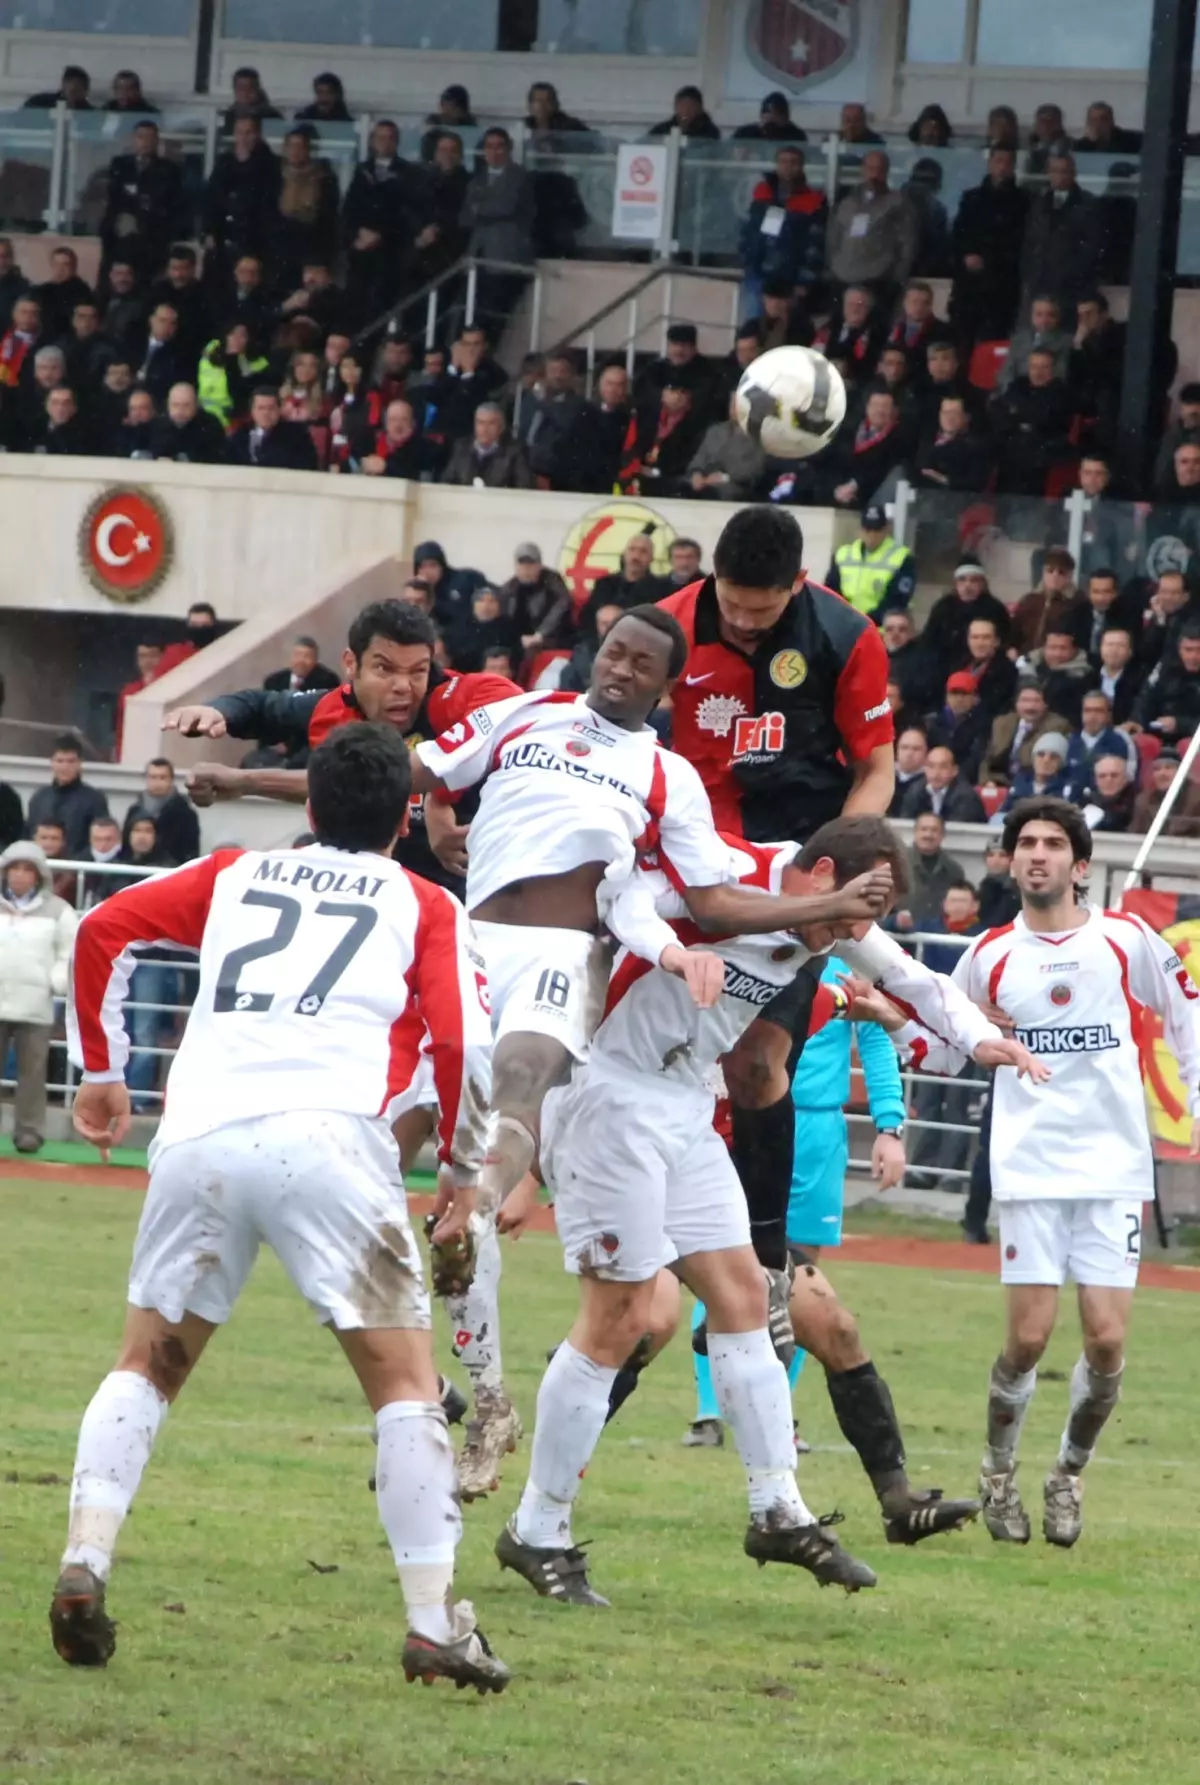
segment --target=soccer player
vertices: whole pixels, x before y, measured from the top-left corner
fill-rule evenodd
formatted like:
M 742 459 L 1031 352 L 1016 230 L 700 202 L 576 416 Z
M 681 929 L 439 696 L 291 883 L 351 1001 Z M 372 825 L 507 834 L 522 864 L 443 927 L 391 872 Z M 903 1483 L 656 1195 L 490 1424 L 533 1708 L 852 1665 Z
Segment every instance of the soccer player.
M 677 622 L 655 606 L 633 608 L 613 625 L 598 651 L 586 695 L 532 693 L 480 709 L 416 750 L 418 791 L 427 795 L 429 829 L 445 822 L 446 799 L 482 785 L 477 813 L 471 823 L 466 899 L 488 966 L 495 1046 L 491 1116 L 480 1197 L 481 1213 L 492 1216 L 535 1163 L 542 1096 L 582 1057 L 602 1004 L 609 959 L 597 936 L 608 904 L 631 874 L 638 852 L 656 851 L 697 922 L 731 931 L 776 929 L 821 916 L 870 917 L 890 894 L 890 873 L 866 875 L 819 910 L 803 900 L 780 900 L 730 884 L 729 851 L 714 832 L 709 804 L 696 770 L 681 756 L 662 749 L 646 718 L 680 672 L 687 647 Z M 500 1459 L 515 1442 L 511 1418 L 486 1419 L 468 1466 L 459 1466 L 464 1496 L 484 1495 L 494 1483 Z M 684 978 L 697 1001 L 713 1000 L 720 987 L 720 964 L 712 954 L 688 953 L 668 933 L 662 966 Z
M 519 1508 L 496 1542 L 497 1556 L 545 1596 L 572 1603 L 599 1604 L 571 1530 L 572 1504 L 605 1422 L 616 1374 L 649 1328 L 659 1269 L 669 1263 L 708 1307 L 708 1353 L 718 1402 L 746 1467 L 751 1515 L 743 1546 L 755 1559 L 796 1565 L 851 1592 L 875 1584 L 872 1571 L 849 1555 L 805 1506 L 795 1480 L 789 1385 L 770 1335 L 765 1278 L 751 1245 L 746 1202 L 727 1150 L 713 1127 L 711 1074 L 745 1027 L 806 960 L 841 939 L 850 959 L 921 1009 L 939 1033 L 952 1034 L 983 1063 L 1003 1059 L 1022 1069 L 1028 1058 L 945 980 L 918 965 L 868 921 L 805 922 L 799 930 L 716 941 L 725 966 L 721 995 L 709 1008 L 697 1010 L 680 979 L 650 965 L 660 932 L 676 934 L 655 912 L 655 900 L 673 893 L 659 869 L 623 891 L 609 914 L 614 933 L 639 949 L 619 955 L 587 1060 L 545 1098 L 541 1166 L 555 1196 L 556 1218 L 568 1269 L 581 1277 L 580 1314 L 568 1338 L 553 1355 L 539 1391 L 530 1474 Z M 906 862 L 897 839 L 882 819 L 836 819 L 804 845 L 742 846 L 735 851 L 741 878 L 770 892 L 794 879 L 810 893 L 828 890 L 886 864 L 900 890 L 906 885 Z M 914 1494 L 903 1481 L 906 1505 L 895 1509 L 897 1523 L 934 1508 L 935 1497 Z M 683 924 L 676 942 L 692 948 L 701 940 L 693 925 Z M 960 1522 L 975 1506 L 959 1505 Z
M 404 1672 L 499 1692 L 510 1676 L 476 1627 L 469 1603 L 451 1604 L 454 1556 L 461 1530 L 452 1454 L 433 1361 L 429 1304 L 390 1127 L 391 1106 L 408 1091 L 427 1038 L 441 1101 L 442 1236 L 461 1231 L 470 1217 L 481 1160 L 490 1055 L 485 979 L 462 908 L 447 893 L 408 873 L 391 856 L 409 815 L 410 755 L 395 730 L 366 724 L 340 730 L 316 750 L 309 765 L 309 848 L 260 852 L 226 850 L 113 896 L 84 917 L 76 946 L 69 1044 L 84 1073 L 73 1112 L 77 1130 L 105 1150 L 122 1139 L 131 1115 L 122 1073 L 129 1048 L 120 1008 L 140 943 L 164 942 L 200 950 L 199 988 L 171 1074 L 131 1269 L 125 1332 L 117 1361 L 83 1416 L 71 1492 L 68 1540 L 49 1615 L 55 1650 L 73 1666 L 105 1666 L 116 1646 L 105 1593 L 116 1542 L 163 1421 L 214 1331 L 227 1320 L 264 1241 L 319 1317 L 333 1329 L 374 1413 L 378 1444 L 378 1510 L 396 1561 L 407 1612 Z
M 1016 1484 L 1018 1442 L 1042 1357 L 1057 1318 L 1060 1289 L 1069 1276 L 1076 1284 L 1084 1348 L 1071 1376 L 1068 1415 L 1056 1461 L 1044 1482 L 1043 1534 L 1049 1543 L 1070 1548 L 1082 1529 L 1082 1473 L 1119 1398 L 1127 1328 L 1138 1270 L 1143 1205 L 1153 1197 L 1153 1167 L 1138 1048 L 1141 1006 L 1161 1014 L 1167 1043 L 1179 1062 L 1192 1122 L 1191 1152 L 1200 1155 L 1200 991 L 1172 948 L 1140 919 L 1086 904 L 1081 895 L 1092 853 L 1092 833 L 1078 808 L 1059 798 L 1036 798 L 1019 802 L 1005 820 L 1003 842 L 1022 902 L 1017 919 L 972 941 L 953 976 L 970 998 L 1002 1008 L 1030 1053 L 1051 1067 L 1048 1085 L 1035 1093 L 1007 1067 L 996 1072 L 989 1159 L 1000 1224 L 1001 1278 L 1006 1287 L 1007 1335 L 991 1371 L 981 1482 L 984 1522 L 997 1541 L 1028 1543 L 1031 1526 Z M 896 1035 L 920 1063 L 947 1071 L 961 1070 L 962 1056 L 910 1023 Z
M 888 658 L 876 626 L 838 595 L 811 581 L 803 567 L 803 536 L 793 514 L 767 504 L 741 509 L 725 526 L 713 554 L 713 574 L 663 602 L 685 628 L 688 656 L 672 698 L 672 745 L 698 767 L 720 828 L 761 843 L 784 835 L 802 842 L 837 813 L 885 815 L 894 789 L 893 722 L 887 698 Z M 733 1156 L 750 1204 L 754 1244 L 764 1265 L 782 1271 L 787 1261 L 786 1214 L 795 1144 L 795 1116 L 789 1086 L 804 1037 L 816 976 L 803 972 L 746 1032 L 724 1069 L 732 1107 Z
M 290 756 L 315 747 L 338 726 L 363 719 L 393 725 L 411 747 L 457 723 L 476 707 L 520 693 L 516 684 L 492 673 L 454 675 L 435 665 L 436 631 L 428 615 L 406 602 L 382 601 L 363 608 L 351 624 L 342 663 L 346 679 L 339 688 L 298 693 L 253 689 L 218 697 L 209 704 L 182 707 L 166 714 L 163 728 L 194 737 L 255 739 L 266 745 L 283 744 Z M 199 805 L 253 795 L 303 803 L 307 795 L 306 770 L 278 767 L 247 769 L 200 762 L 189 772 L 188 791 Z M 460 894 L 461 878 L 444 870 L 426 840 L 424 802 L 414 795 L 409 830 L 397 846 L 397 857 L 406 867 Z

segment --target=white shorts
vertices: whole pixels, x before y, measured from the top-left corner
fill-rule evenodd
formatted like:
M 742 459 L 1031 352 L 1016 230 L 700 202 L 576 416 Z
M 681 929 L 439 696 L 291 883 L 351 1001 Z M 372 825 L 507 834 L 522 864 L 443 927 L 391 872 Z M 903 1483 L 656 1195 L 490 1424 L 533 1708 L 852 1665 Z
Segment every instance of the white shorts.
M 646 1282 L 664 1265 L 699 1252 L 749 1246 L 750 1232 L 746 1199 L 726 1148 L 712 1126 L 712 1101 L 704 1094 L 661 1078 L 648 1080 L 597 1068 L 594 1061 L 575 1071 L 570 1084 L 551 1089 L 543 1106 L 541 1152 L 543 1175 L 554 1196 L 556 1221 L 567 1271 L 613 1281 Z
M 1069 1277 L 1078 1285 L 1111 1288 L 1134 1288 L 1140 1260 L 1143 1201 L 1125 1198 L 1057 1199 L 998 1201 L 1002 1283 L 1061 1286 Z
M 325 1111 L 255 1117 L 164 1148 L 155 1159 L 134 1249 L 128 1298 L 134 1306 L 156 1309 L 168 1322 L 177 1323 L 186 1310 L 219 1325 L 227 1320 L 253 1266 L 260 1243 L 267 1243 L 320 1320 L 341 1329 L 430 1328 L 430 1304 L 420 1257 L 410 1226 L 395 1142 L 386 1121 Z
M 510 1033 L 540 1033 L 560 1041 L 576 1059 L 582 1059 L 602 1013 L 610 960 L 609 950 L 599 939 L 584 931 L 474 921 L 473 927 L 486 961 L 494 1040 Z

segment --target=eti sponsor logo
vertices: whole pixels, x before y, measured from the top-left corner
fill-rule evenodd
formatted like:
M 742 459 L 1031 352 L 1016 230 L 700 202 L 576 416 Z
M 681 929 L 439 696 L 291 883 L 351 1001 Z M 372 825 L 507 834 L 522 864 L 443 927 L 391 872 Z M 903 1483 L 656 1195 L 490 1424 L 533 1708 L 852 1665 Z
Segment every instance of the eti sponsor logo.
M 1016 1039 L 1026 1046 L 1031 1054 L 1047 1056 L 1114 1050 L 1122 1044 L 1109 1024 L 1086 1025 L 1088 1026 L 1020 1028 L 1015 1030 Z
M 721 738 L 729 736 L 735 720 L 746 714 L 746 707 L 741 698 L 713 693 L 701 700 L 697 707 L 696 720 L 698 729 Z
M 783 713 L 771 712 L 760 715 L 740 717 L 735 721 L 731 758 L 745 762 L 761 761 L 780 754 L 785 747 L 786 723 Z

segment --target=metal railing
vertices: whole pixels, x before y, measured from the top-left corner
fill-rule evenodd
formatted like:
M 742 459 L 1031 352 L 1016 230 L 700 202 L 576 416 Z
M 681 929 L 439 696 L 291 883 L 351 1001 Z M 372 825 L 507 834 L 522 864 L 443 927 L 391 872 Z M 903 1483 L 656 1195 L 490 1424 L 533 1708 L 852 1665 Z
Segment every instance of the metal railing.
M 529 353 L 538 352 L 546 273 L 536 265 L 465 255 L 414 292 L 402 298 L 361 329 L 356 338 L 359 344 L 368 345 L 386 333 L 393 322 L 401 325 L 406 314 L 422 315 L 424 346 L 431 349 L 438 341 L 440 320 L 460 314 L 464 326 L 469 326 L 485 314 L 479 307 L 479 273 L 522 278 L 531 288 Z M 504 312 L 504 319 L 509 320 L 512 312 Z
M 615 352 L 623 355 L 630 378 L 634 375 L 638 342 L 650 331 L 659 330 L 658 352 L 665 355 L 668 329 L 674 321 L 686 319 L 674 310 L 674 287 L 676 277 L 727 285 L 731 295 L 731 312 L 729 322 L 731 351 L 738 324 L 742 276 L 730 270 L 714 268 L 679 268 L 673 263 L 658 263 L 618 297 L 611 300 L 579 324 L 556 345 L 564 347 L 582 344 L 586 352 L 585 393 L 590 399 L 593 393 L 597 356 L 597 332 L 607 320 L 624 310 L 626 317 L 626 332 L 615 348 L 604 348 L 604 361 L 609 362 Z M 662 287 L 662 307 L 647 318 L 642 310 L 643 300 L 657 285 Z

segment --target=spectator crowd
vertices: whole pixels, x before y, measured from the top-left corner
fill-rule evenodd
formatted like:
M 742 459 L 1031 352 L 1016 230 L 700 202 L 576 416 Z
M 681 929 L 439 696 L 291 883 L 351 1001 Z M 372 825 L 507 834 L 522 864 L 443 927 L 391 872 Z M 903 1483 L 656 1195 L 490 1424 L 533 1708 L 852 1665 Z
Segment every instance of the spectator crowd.
M 744 319 L 728 356 L 703 356 L 692 324 L 669 328 L 665 354 L 593 368 L 585 389 L 583 357 L 567 348 L 505 368 L 493 355 L 538 256 L 570 253 L 587 214 L 567 173 L 518 163 L 505 127 L 478 128 L 466 88 L 445 88 L 412 160 L 401 155 L 398 124 L 379 119 L 344 191 L 322 149 L 321 128 L 352 121 L 340 78 L 322 73 L 275 148 L 264 139 L 263 123 L 281 118 L 252 67 L 235 71 L 222 148 L 197 208 L 134 71 L 116 74 L 104 110 L 131 113 L 131 141 L 108 169 L 97 287 L 81 279 L 73 250 L 57 248 L 48 279 L 31 286 L 0 238 L 0 446 L 17 451 L 217 462 L 512 488 L 547 488 L 862 507 L 905 475 L 918 489 L 1056 496 L 1081 478 L 1089 460 L 1108 484 L 1126 339 L 1099 286 L 1126 278 L 1132 202 L 1082 188 L 1076 156 L 1134 154 L 1141 143 L 1098 101 L 1073 140 L 1056 105 L 1039 106 L 1026 139 L 1009 107 L 989 113 L 983 175 L 950 216 L 936 195 L 941 169 L 931 154 L 955 143 L 941 108 L 929 105 L 908 134 L 924 150 L 901 184 L 862 104 L 841 107 L 842 170 L 854 182 L 830 209 L 822 176 L 809 183 L 804 133 L 780 92 L 766 95 L 758 122 L 735 131 L 736 154 L 773 153 L 775 163 L 754 185 L 740 236 Z M 771 460 L 733 424 L 730 399 L 743 372 L 765 350 L 787 342 L 817 346 L 842 370 L 852 401 L 831 448 L 803 467 Z M 1200 493 L 1200 385 L 1184 386 L 1177 422 L 1164 437 L 1153 490 L 1124 492 L 1190 506 Z M 461 278 L 441 292 L 442 329 L 432 347 L 410 332 L 393 308 L 467 254 L 494 264 L 478 273 L 471 327 Z M 594 140 L 548 82 L 531 85 L 525 127 L 534 146 Z M 686 85 L 653 135 L 719 138 L 699 90 Z M 28 105 L 93 109 L 86 71 L 68 66 L 57 90 L 32 96 Z M 930 276 L 951 279 L 947 318 L 936 317 Z

